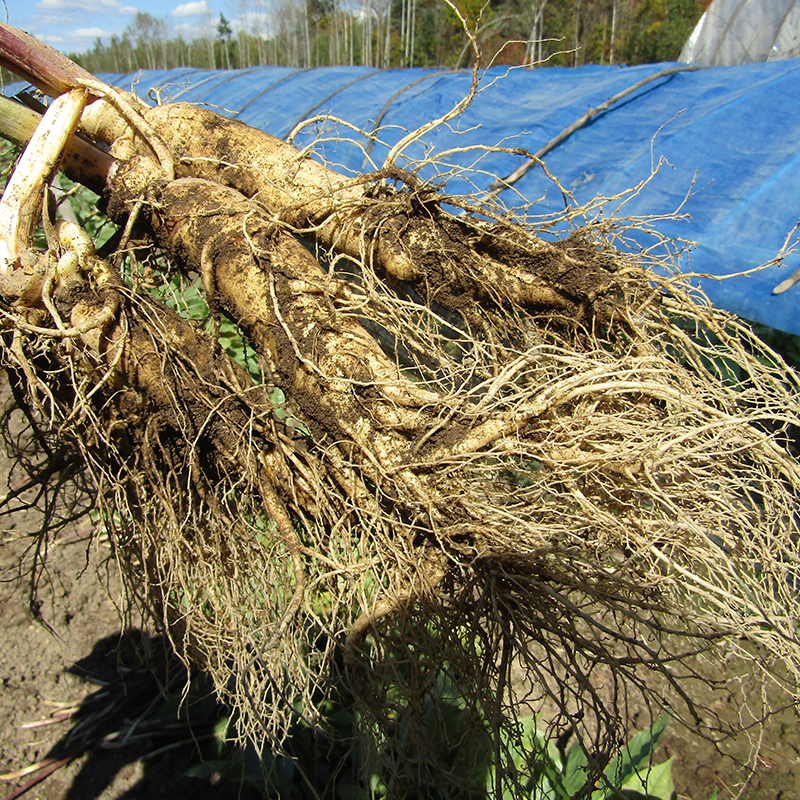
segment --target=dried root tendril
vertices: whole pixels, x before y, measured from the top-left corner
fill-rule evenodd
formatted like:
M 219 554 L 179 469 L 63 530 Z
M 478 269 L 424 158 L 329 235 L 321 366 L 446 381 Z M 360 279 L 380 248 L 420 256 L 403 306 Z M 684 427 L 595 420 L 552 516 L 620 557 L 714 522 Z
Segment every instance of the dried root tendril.
M 517 719 L 531 709 L 572 730 L 592 758 L 590 776 L 600 774 L 619 744 L 628 703 L 669 712 L 710 736 L 736 726 L 692 691 L 708 681 L 702 665 L 734 657 L 752 665 L 760 679 L 796 694 L 800 665 L 797 631 L 799 378 L 739 323 L 711 307 L 678 276 L 663 277 L 670 258 L 628 253 L 616 247 L 632 222 L 590 219 L 562 243 L 546 243 L 535 223 L 494 209 L 491 219 L 445 213 L 443 196 L 391 164 L 368 182 L 351 181 L 244 126 L 180 105 L 136 110 L 136 148 L 112 171 L 109 208 L 124 227 L 113 270 L 76 239 L 64 240 L 37 307 L 4 309 L 3 360 L 27 384 L 31 415 L 48 447 L 73 447 L 113 542 L 131 595 L 165 627 L 179 652 L 206 668 L 240 711 L 240 735 L 280 743 L 301 713 L 316 720 L 322 699 L 344 685 L 353 690 L 376 759 L 394 793 L 468 779 L 469 769 L 442 763 L 426 719 L 442 714 L 454 685 L 472 733 L 492 754 L 499 789 L 525 783 L 512 758 Z M 233 320 L 253 350 L 261 382 L 229 359 L 216 340 L 226 319 Z M 160 301 L 205 291 L 214 340 Z M 224 139 L 230 158 L 212 164 L 208 152 Z M 114 94 L 105 94 L 130 124 L 133 118 Z M 570 207 L 562 219 L 570 224 L 582 211 Z M 156 297 L 141 288 L 160 279 Z

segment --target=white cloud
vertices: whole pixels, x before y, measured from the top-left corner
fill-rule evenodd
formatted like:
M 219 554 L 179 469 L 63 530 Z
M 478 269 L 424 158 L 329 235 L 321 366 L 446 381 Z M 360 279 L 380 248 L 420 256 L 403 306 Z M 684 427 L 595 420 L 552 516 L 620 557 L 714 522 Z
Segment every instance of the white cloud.
M 171 12 L 173 17 L 184 17 L 214 14 L 214 12 L 205 0 L 192 0 L 191 2 L 183 3 L 179 5 Z
M 39 30 L 48 29 L 53 27 L 64 28 L 64 15 L 56 13 L 57 14 L 36 14 L 36 29 Z M 41 38 L 42 35 L 36 34 L 37 38 Z
M 109 32 L 97 27 L 90 28 L 82 28 L 76 29 L 71 32 L 73 36 L 81 38 L 89 38 L 93 39 L 106 37 L 110 35 Z
M 46 42 L 52 45 L 60 44 L 64 41 L 63 37 L 55 35 L 37 35 L 36 38 Z
M 37 8 L 49 10 L 72 10 L 82 8 L 84 8 L 86 4 L 75 0 L 41 0 L 41 2 L 37 3 Z
M 202 21 L 191 23 L 182 23 L 174 25 L 173 29 L 174 33 L 180 36 L 186 41 L 190 41 L 202 38 L 216 38 L 216 27 L 217 23 L 216 19 L 208 18 Z
M 131 6 L 123 4 L 117 0 L 101 0 L 98 2 L 95 0 L 40 0 L 36 7 L 41 10 L 52 11 L 83 11 L 92 13 L 103 12 L 115 12 L 125 14 L 132 14 L 136 13 L 137 9 Z

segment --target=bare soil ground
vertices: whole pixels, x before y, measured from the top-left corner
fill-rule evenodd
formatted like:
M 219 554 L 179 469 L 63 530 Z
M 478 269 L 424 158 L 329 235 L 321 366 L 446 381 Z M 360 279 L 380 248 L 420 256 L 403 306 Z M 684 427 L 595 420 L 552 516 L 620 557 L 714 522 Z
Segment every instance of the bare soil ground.
M 87 542 L 77 540 L 54 548 L 50 562 L 50 583 L 42 613 L 52 631 L 33 618 L 21 588 L 6 583 L 0 592 L 0 610 L 4 632 L 4 646 L 0 652 L 0 732 L 0 774 L 14 773 L 60 750 L 73 723 L 67 721 L 36 728 L 24 728 L 25 723 L 50 719 L 57 703 L 73 704 L 99 689 L 98 682 L 114 682 L 134 658 L 133 643 L 141 644 L 141 635 L 122 635 L 113 592 L 119 588 L 113 578 L 109 586 L 103 586 L 97 571 L 98 554 L 93 552 L 87 564 Z M 229 798 L 258 796 L 245 789 L 242 793 L 234 783 L 218 783 L 214 778 L 200 779 L 184 777 L 185 770 L 202 759 L 201 748 L 184 725 L 171 734 L 145 736 L 123 746 L 97 748 L 55 771 L 24 795 L 32 800 L 117 800 L 123 798 Z M 0 570 L 14 565 L 16 547 L 7 544 L 0 548 Z M 30 777 L 24 776 L 0 784 L 0 797 L 24 786 Z M 151 758 L 147 756 L 166 744 L 174 747 Z M 134 705 L 127 712 L 132 717 L 145 710 Z
M 63 745 L 71 724 L 67 721 L 38 727 L 23 727 L 28 723 L 49 719 L 57 704 L 74 704 L 98 689 L 98 682 L 113 682 L 133 666 L 147 632 L 123 633 L 120 613 L 121 589 L 107 545 L 90 542 L 86 521 L 67 533 L 50 549 L 41 615 L 49 628 L 35 619 L 29 607 L 27 583 L 14 577 L 37 520 L 30 514 L 18 514 L 3 521 L 0 542 L 0 615 L 4 636 L 0 656 L 0 774 L 6 776 L 44 759 Z M 171 737 L 145 736 L 120 747 L 100 747 L 60 768 L 24 795 L 32 800 L 112 800 L 190 796 L 194 798 L 246 798 L 259 796 L 253 787 L 219 779 L 215 774 L 204 778 L 185 777 L 186 770 L 209 755 L 184 726 Z M 739 764 L 746 760 L 752 744 L 744 739 L 716 747 L 673 725 L 665 735 L 657 762 L 674 755 L 673 774 L 679 800 L 707 800 L 716 788 L 718 800 L 729 800 L 741 775 Z M 768 727 L 751 781 L 743 796 L 751 800 L 793 800 L 800 797 L 800 728 L 794 708 L 777 714 Z M 19 796 L 13 793 L 27 783 L 29 775 L 0 781 L 0 798 Z M 734 697 L 717 692 L 708 702 L 734 705 Z M 9 466 L 3 458 L 0 462 L 0 485 L 5 487 Z M 742 678 L 743 692 L 747 691 L 747 675 Z M 648 724 L 644 716 L 637 727 Z
M 141 664 L 143 648 L 163 667 L 163 645 L 143 630 L 122 632 L 122 590 L 107 543 L 92 540 L 91 521 L 85 519 L 61 533 L 48 550 L 46 575 L 39 589 L 40 620 L 31 612 L 28 577 L 20 574 L 19 562 L 31 561 L 25 554 L 40 523 L 40 514 L 30 511 L 5 516 L 0 523 L 0 617 L 4 641 L 0 653 L 0 770 L 0 798 L 11 797 L 31 780 L 31 775 L 10 776 L 53 755 L 75 750 L 76 739 L 66 740 L 76 720 L 53 722 L 53 711 L 81 703 L 87 696 L 102 690 L 125 705 L 101 732 L 109 735 L 125 719 L 139 716 L 147 703 L 159 695 L 159 684 Z M 32 800 L 112 800 L 140 798 L 245 798 L 261 796 L 250 787 L 222 781 L 214 774 L 201 779 L 184 776 L 185 771 L 211 756 L 206 741 L 198 741 L 197 729 L 177 720 L 177 698 L 172 707 L 164 703 L 167 727 L 171 722 L 175 729 L 132 736 L 123 746 L 111 741 L 60 767 L 23 795 Z M 0 454 L 0 493 L 8 491 L 10 464 L 4 454 Z M 0 377 L 0 403 L 6 403 L 9 395 L 4 376 Z M 110 708 L 110 703 L 101 695 L 94 707 Z M 33 728 L 29 724 L 46 720 L 51 723 Z M 20 422 L 11 417 L 11 427 Z

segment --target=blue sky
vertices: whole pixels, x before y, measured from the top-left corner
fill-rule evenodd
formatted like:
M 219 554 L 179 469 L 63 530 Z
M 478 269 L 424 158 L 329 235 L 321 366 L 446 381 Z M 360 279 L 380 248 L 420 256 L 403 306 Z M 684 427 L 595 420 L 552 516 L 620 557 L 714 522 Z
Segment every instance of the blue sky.
M 211 16 L 216 24 L 221 11 L 231 21 L 237 16 L 228 6 L 227 0 L 187 0 L 181 3 L 174 0 L 5 0 L 8 24 L 25 30 L 65 53 L 82 51 L 91 47 L 98 36 L 106 41 L 113 34 L 120 34 L 133 19 L 137 11 L 147 12 L 166 21 L 171 34 L 181 32 L 185 38 L 195 38 Z

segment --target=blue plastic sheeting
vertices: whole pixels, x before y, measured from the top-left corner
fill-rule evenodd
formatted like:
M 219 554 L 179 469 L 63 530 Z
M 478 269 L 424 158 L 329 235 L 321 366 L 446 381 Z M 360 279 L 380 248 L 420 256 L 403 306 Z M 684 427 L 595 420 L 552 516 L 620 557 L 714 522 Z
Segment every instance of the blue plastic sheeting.
M 580 203 L 626 191 L 651 176 L 651 165 L 667 160 L 641 193 L 624 205 L 624 216 L 669 214 L 679 209 L 690 220 L 660 220 L 656 226 L 664 235 L 698 242 L 690 260 L 681 269 L 718 276 L 749 270 L 774 258 L 800 217 L 800 58 L 783 61 L 676 73 L 653 81 L 599 115 L 545 157 L 547 167 Z M 379 118 L 383 143 L 372 146 L 371 161 L 380 166 L 389 149 L 409 131 L 448 112 L 469 92 L 471 73 L 435 70 L 378 70 L 361 67 L 302 69 L 264 66 L 236 71 L 172 70 L 100 77 L 144 96 L 156 88 L 161 98 L 202 103 L 282 138 L 308 116 L 331 114 L 369 132 Z M 577 69 L 491 70 L 482 76 L 482 90 L 459 119 L 428 133 L 405 153 L 420 160 L 428 147 L 436 151 L 475 145 L 499 145 L 535 152 L 592 107 L 671 64 L 626 67 L 585 66 Z M 792 253 L 783 263 L 751 275 L 724 280 L 702 279 L 701 286 L 715 304 L 750 319 L 800 335 L 800 285 L 777 297 L 771 289 L 800 265 L 800 258 Z M 366 139 L 349 129 L 320 120 L 296 137 L 301 147 L 318 135 L 329 138 L 324 145 L 324 158 L 341 170 L 368 171 L 373 167 L 365 159 Z M 480 172 L 453 176 L 446 186 L 451 194 L 487 189 L 495 176 L 506 176 L 525 161 L 519 155 L 473 151 L 448 158 L 448 163 L 466 167 L 474 164 Z M 564 198 L 540 168 L 534 168 L 500 198 L 510 205 L 522 204 L 514 191 L 536 202 L 534 213 L 555 213 L 564 208 Z

